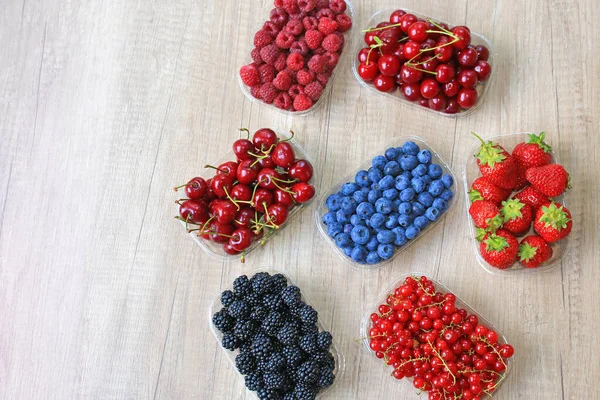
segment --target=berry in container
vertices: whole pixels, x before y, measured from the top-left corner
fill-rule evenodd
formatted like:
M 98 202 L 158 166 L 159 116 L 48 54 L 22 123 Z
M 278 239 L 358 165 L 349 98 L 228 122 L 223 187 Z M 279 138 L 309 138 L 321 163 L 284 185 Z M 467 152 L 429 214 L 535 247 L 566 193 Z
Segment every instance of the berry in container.
M 369 158 L 325 193 L 319 201 L 315 214 L 316 223 L 321 233 L 339 256 L 357 267 L 378 267 L 390 261 L 439 222 L 454 204 L 457 184 L 453 173 L 447 164 L 423 139 L 415 136 L 408 136 L 394 139 L 375 155 Z
M 497 329 L 463 301 L 437 281 L 418 273 L 401 275 L 382 295 L 363 318 L 361 325 L 361 339 L 367 352 L 373 355 L 381 366 L 396 379 L 410 381 L 418 393 L 427 392 L 429 399 L 445 400 L 487 398 L 497 391 L 509 372 L 515 350 Z
M 313 161 L 300 145 L 294 140 L 294 134 L 262 127 L 251 135 L 247 129 L 241 129 L 248 137 L 236 140 L 228 153 L 214 163 L 204 167 L 214 176 L 210 178 L 194 177 L 186 184 L 174 188 L 184 197 L 177 200 L 178 208 L 178 219 L 193 239 L 212 259 L 226 261 L 237 258 L 244 262 L 246 256 L 257 247 L 264 245 L 271 236 L 285 227 L 288 221 L 302 211 L 312 200 L 315 194 Z
M 263 267 L 235 279 L 231 287 L 223 292 L 213 303 L 210 309 L 210 327 L 219 345 L 254 397 L 262 399 L 270 398 L 315 399 L 330 391 L 344 372 L 344 360 L 331 335 L 318 317 L 318 313 L 305 298 L 301 291 L 284 271 L 271 267 Z
M 525 273 L 550 270 L 559 264 L 568 251 L 570 233 L 573 227 L 572 216 L 565 202 L 565 192 L 570 189 L 570 181 L 568 173 L 558 160 L 552 150 L 550 137 L 544 133 L 513 133 L 482 138 L 477 135 L 477 142 L 473 145 L 462 172 L 465 191 L 466 207 L 474 253 L 478 261 L 485 270 L 494 274 Z
M 425 15 L 406 9 L 385 9 L 374 14 L 362 31 L 363 35 L 356 47 L 353 58 L 353 70 L 356 78 L 366 88 L 376 93 L 446 116 L 458 117 L 468 115 L 476 109 L 484 99 L 493 78 L 493 49 L 488 39 L 464 26 L 455 26 Z
M 238 77 L 240 88 L 250 100 L 259 102 L 289 115 L 306 115 L 322 104 L 328 95 L 331 85 L 350 46 L 350 33 L 355 15 L 351 1 L 337 0 L 275 0 L 274 7 L 270 12 L 267 21 L 260 25 L 253 37 L 250 56 L 239 70 Z

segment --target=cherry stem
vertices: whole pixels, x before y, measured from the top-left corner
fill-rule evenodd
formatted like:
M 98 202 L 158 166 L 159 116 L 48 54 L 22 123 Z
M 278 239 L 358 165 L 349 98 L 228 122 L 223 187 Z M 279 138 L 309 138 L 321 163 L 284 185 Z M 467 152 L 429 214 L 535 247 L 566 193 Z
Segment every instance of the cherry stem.
M 250 131 L 246 128 L 239 128 L 239 131 L 242 132 L 246 132 L 247 136 L 246 139 L 249 140 L 250 136 Z
M 223 188 L 226 194 L 226 196 L 236 207 L 239 212 L 240 208 L 240 207 L 236 201 L 230 196 L 226 187 L 224 186 Z
M 416 63 L 409 62 L 405 62 L 405 65 L 407 65 L 411 67 L 411 68 L 415 68 L 412 66 L 417 65 L 423 64 L 425 63 L 434 60 L 438 58 L 438 55 L 434 55 L 434 56 L 422 61 L 420 61 Z M 429 70 L 428 72 L 430 72 Z
M 186 186 L 188 184 L 182 184 L 184 185 L 177 186 L 173 188 L 175 192 L 176 191 L 177 191 L 181 188 Z
M 229 172 L 226 170 L 221 169 L 210 165 L 205 165 L 204 168 L 211 168 L 216 170 L 224 174 L 228 174 Z
M 269 238 L 273 235 L 274 231 L 275 230 L 270 230 L 266 236 L 261 239 L 260 244 L 262 246 L 264 246 L 265 245 L 268 238 Z
M 395 27 L 401 26 L 401 23 L 397 23 L 397 24 L 388 25 L 384 27 L 372 27 L 362 31 L 364 33 L 381 30 L 387 29 Z
M 286 188 L 280 186 L 276 181 L 272 181 L 273 184 L 280 190 L 293 196 L 293 195 L 297 194 L 296 193 Z
M 295 134 L 294 131 L 290 130 L 290 132 L 291 136 L 289 138 L 282 140 L 279 141 L 281 142 L 285 142 L 290 141 L 294 138 Z
M 297 181 L 296 179 L 292 180 L 284 180 L 279 178 L 273 177 L 271 177 L 272 181 L 277 181 L 283 183 L 296 183 Z
M 189 199 L 179 199 L 175 201 L 176 204 L 181 205 L 181 203 L 186 201 Z
M 428 18 L 427 21 L 431 23 L 439 29 L 443 31 L 448 34 L 452 34 L 452 32 L 447 29 L 444 28 L 439 24 L 432 19 L 430 18 Z
M 266 202 L 263 202 L 262 204 L 265 211 L 265 215 L 267 219 L 267 223 L 268 221 L 275 229 L 279 229 L 280 227 L 273 222 L 267 208 Z
M 245 251 L 244 251 L 241 254 L 240 261 L 243 265 L 245 262 Z
M 430 74 L 437 75 L 437 72 L 434 72 L 419 68 L 418 68 L 415 66 L 413 66 L 417 64 L 411 64 L 408 63 L 404 64 L 411 68 L 415 70 Z
M 203 225 L 201 229 L 202 230 L 204 230 L 207 226 L 209 223 L 210 222 L 216 217 L 214 216 L 213 216 L 209 218 Z M 197 236 L 201 236 L 200 234 Z
M 249 203 L 253 208 L 255 204 L 254 202 L 254 198 L 257 190 L 259 186 L 260 185 L 256 184 L 253 189 L 252 198 L 251 196 L 251 201 Z

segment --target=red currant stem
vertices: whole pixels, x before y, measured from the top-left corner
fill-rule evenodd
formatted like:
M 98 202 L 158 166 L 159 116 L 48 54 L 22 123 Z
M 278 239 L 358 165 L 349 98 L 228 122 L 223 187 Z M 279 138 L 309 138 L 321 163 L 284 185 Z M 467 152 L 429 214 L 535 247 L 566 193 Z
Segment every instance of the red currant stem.
M 395 371 L 401 368 L 405 365 L 416 361 L 429 361 L 429 357 L 421 357 L 417 358 L 409 359 L 403 362 L 396 368 L 393 370 Z
M 204 168 L 209 168 L 214 169 L 224 174 L 228 174 L 229 172 L 226 170 L 220 169 L 216 167 L 209 165 L 205 165 Z
M 426 308 L 433 307 L 440 305 L 443 305 L 445 303 L 446 299 L 445 299 L 442 301 L 437 303 L 433 303 L 428 305 L 415 308 L 415 312 L 416 311 Z
M 246 136 L 247 135 L 246 139 L 249 140 L 250 136 L 250 131 L 246 128 L 239 128 L 239 131 L 242 132 L 246 132 Z
M 428 292 L 427 291 L 420 281 L 419 279 L 415 279 L 418 277 L 415 277 L 411 275 L 411 276 L 413 279 L 425 293 L 426 294 L 430 296 L 434 296 L 435 294 L 436 293 L 431 294 Z M 435 290 L 434 291 L 435 293 Z
M 456 382 L 456 377 L 449 368 L 445 361 L 440 354 L 435 348 L 431 342 L 429 340 L 428 342 L 429 346 L 431 347 L 432 351 L 441 361 L 446 369 L 451 375 L 453 378 L 453 384 L 457 383 Z
M 401 23 L 397 23 L 397 24 L 388 25 L 384 27 L 380 27 L 368 28 L 368 29 L 361 31 L 364 33 L 381 30 L 387 29 L 399 26 L 401 26 Z
M 288 138 L 283 140 L 280 140 L 280 142 L 284 142 L 291 141 L 294 137 L 295 134 L 294 131 L 290 130 L 290 134 L 292 135 Z
M 173 188 L 175 192 L 176 191 L 177 191 L 181 188 L 186 186 L 188 184 L 182 184 L 184 185 L 177 186 Z

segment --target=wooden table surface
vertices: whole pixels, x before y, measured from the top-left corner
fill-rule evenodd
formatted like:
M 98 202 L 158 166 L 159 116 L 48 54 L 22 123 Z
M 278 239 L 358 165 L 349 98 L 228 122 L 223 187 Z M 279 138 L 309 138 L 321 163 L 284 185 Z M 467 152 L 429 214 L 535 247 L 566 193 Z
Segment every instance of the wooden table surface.
M 490 38 L 496 48 L 495 82 L 480 110 L 463 119 L 444 118 L 372 94 L 357 83 L 347 62 L 341 67 L 327 102 L 309 117 L 288 117 L 247 100 L 239 90 L 236 74 L 250 51 L 251 36 L 270 9 L 271 1 L 200 0 L 153 1 L 143 0 L 3 0 L 0 5 L 0 243 L 0 399 L 237 399 L 250 398 L 209 331 L 208 306 L 236 276 L 259 266 L 272 265 L 287 270 L 329 325 L 345 357 L 346 369 L 328 399 L 417 398 L 410 385 L 390 378 L 353 339 L 358 338 L 360 321 L 369 306 L 398 274 L 421 270 L 444 283 L 504 332 L 517 349 L 514 368 L 496 399 L 600 399 L 598 288 L 600 254 L 597 200 L 600 196 L 598 162 L 600 99 L 599 2 L 595 0 L 567 1 L 458 0 L 451 2 L 421 0 L 357 2 L 357 25 L 362 26 L 376 9 L 403 6 L 458 24 L 464 24 Z M 176 224 L 173 186 L 203 172 L 203 164 L 218 159 L 238 136 L 241 125 L 254 129 L 267 126 L 296 131 L 298 140 L 318 163 L 317 186 L 326 189 L 393 137 L 415 134 L 426 139 L 459 175 L 473 141 L 468 132 L 490 134 L 545 130 L 559 157 L 570 170 L 574 188 L 568 201 L 575 221 L 571 252 L 561 266 L 547 273 L 493 276 L 480 267 L 472 252 L 462 193 L 447 218 L 390 264 L 374 271 L 353 270 L 335 255 L 316 230 L 313 217 L 316 202 L 245 264 L 214 262 Z

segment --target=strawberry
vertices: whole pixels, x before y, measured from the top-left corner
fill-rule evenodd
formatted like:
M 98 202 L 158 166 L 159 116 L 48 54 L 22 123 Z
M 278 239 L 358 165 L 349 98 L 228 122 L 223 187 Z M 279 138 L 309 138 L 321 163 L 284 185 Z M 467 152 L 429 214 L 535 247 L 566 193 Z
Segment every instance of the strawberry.
M 523 238 L 519 246 L 519 253 L 518 253 L 521 264 L 527 268 L 536 268 L 552 257 L 553 251 L 551 247 L 540 236 L 534 235 Z
M 506 150 L 499 145 L 491 142 L 492 141 L 485 142 L 477 135 L 473 133 L 481 142 L 481 146 L 478 153 L 474 156 L 477 158 L 477 164 L 483 176 L 488 178 L 491 182 L 505 189 L 513 189 L 517 183 L 517 166 L 512 157 Z
M 551 163 L 551 148 L 548 144 L 544 142 L 545 135 L 544 131 L 538 135 L 533 134 L 529 134 L 529 141 L 517 144 L 513 150 L 512 155 L 516 163 L 521 170 L 525 171 L 530 168 L 543 166 Z
M 469 212 L 477 227 L 486 229 L 488 231 L 495 231 L 502 226 L 502 218 L 498 207 L 492 202 L 484 200 L 477 200 L 470 205 Z
M 528 186 L 514 196 L 513 195 L 513 199 L 517 199 L 526 204 L 530 205 L 536 210 L 543 205 L 546 205 L 550 203 L 549 197 L 540 192 L 532 186 Z
M 480 252 L 483 259 L 491 265 L 499 269 L 505 269 L 511 266 L 517 259 L 519 248 L 518 239 L 509 232 L 501 229 L 494 233 L 488 233 L 483 239 L 480 244 Z
M 517 165 L 517 175 L 516 186 L 515 184 L 514 190 L 520 190 L 527 186 L 528 182 L 527 182 L 525 174 L 526 170 L 522 169 L 521 167 Z
M 548 205 L 540 207 L 536 213 L 534 224 L 535 231 L 548 243 L 553 243 L 566 237 L 570 234 L 572 227 L 572 219 L 571 214 L 567 208 L 560 204 L 553 202 Z
M 473 183 L 471 189 L 468 193 L 469 197 L 472 202 L 478 200 L 487 200 L 499 205 L 510 196 L 511 190 L 502 188 L 493 184 L 490 180 L 485 177 L 478 177 Z
M 550 164 L 545 166 L 529 168 L 526 172 L 526 178 L 534 187 L 542 193 L 550 197 L 558 196 L 568 189 L 570 186 L 568 173 L 560 164 Z
M 503 218 L 503 229 L 504 229 L 516 235 L 521 235 L 526 233 L 530 228 L 533 217 L 533 208 L 528 204 L 523 203 L 516 199 L 511 199 L 503 202 L 502 203 L 501 213 Z

